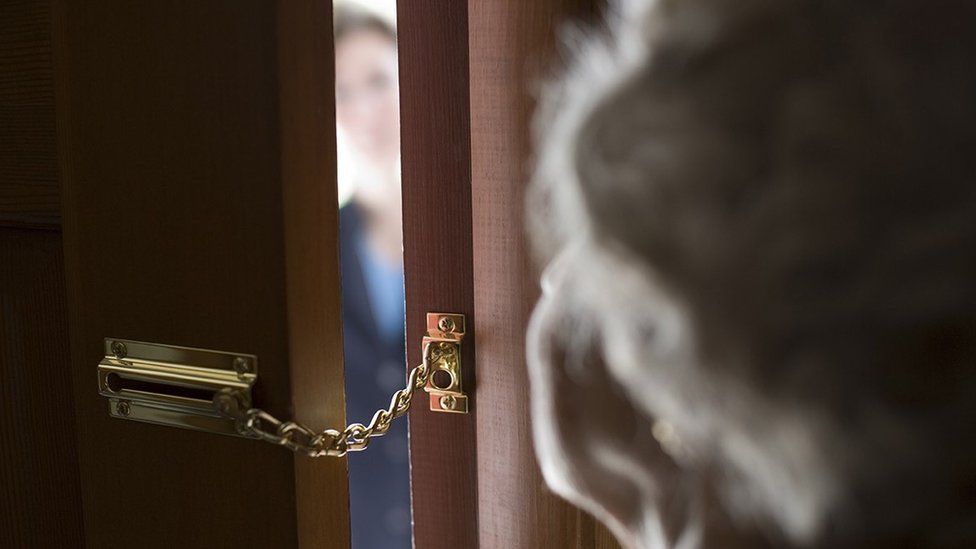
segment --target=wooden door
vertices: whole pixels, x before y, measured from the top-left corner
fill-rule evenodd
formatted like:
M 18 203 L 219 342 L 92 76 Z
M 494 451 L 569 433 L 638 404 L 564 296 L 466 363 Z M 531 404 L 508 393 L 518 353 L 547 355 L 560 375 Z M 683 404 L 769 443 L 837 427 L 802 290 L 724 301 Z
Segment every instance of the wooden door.
M 480 328 L 476 361 L 491 366 L 478 371 L 479 398 L 495 405 L 482 407 L 477 430 L 478 449 L 479 537 L 482 547 L 572 547 L 582 549 L 611 549 L 619 546 L 607 529 L 585 513 L 557 497 L 545 487 L 532 451 L 528 385 L 524 342 L 528 319 L 539 293 L 537 271 L 530 261 L 526 229 L 524 191 L 531 169 L 531 118 L 537 95 L 546 79 L 557 76 L 568 51 L 558 43 L 570 26 L 597 31 L 602 0 L 550 0 L 526 3 L 517 0 L 469 1 L 470 66 L 474 289 L 474 305 Z
M 415 548 L 566 548 L 589 549 L 618 547 L 610 533 L 586 514 L 556 497 L 544 485 L 532 451 L 524 345 L 525 326 L 538 291 L 523 229 L 523 191 L 529 169 L 529 124 L 536 86 L 556 65 L 557 36 L 563 25 L 595 22 L 601 0 L 554 1 L 472 0 L 465 2 L 410 0 L 398 4 L 403 181 L 405 267 L 408 343 L 422 336 L 424 307 L 432 305 L 468 314 L 470 335 L 465 339 L 466 387 L 473 388 L 471 413 L 461 418 L 411 410 L 410 431 Z M 420 350 L 408 347 L 410 358 L 417 361 Z
M 103 338 L 111 337 L 256 354 L 260 367 L 254 403 L 282 417 L 294 417 L 317 427 L 338 426 L 344 421 L 342 354 L 340 332 L 334 142 L 331 7 L 327 0 L 203 0 L 155 2 L 56 0 L 53 25 L 57 113 L 60 141 L 64 251 L 68 301 L 72 378 L 85 539 L 89 547 L 340 547 L 348 546 L 348 495 L 344 459 L 310 459 L 258 441 L 109 418 L 106 400 L 97 394 L 95 368 L 103 353 Z

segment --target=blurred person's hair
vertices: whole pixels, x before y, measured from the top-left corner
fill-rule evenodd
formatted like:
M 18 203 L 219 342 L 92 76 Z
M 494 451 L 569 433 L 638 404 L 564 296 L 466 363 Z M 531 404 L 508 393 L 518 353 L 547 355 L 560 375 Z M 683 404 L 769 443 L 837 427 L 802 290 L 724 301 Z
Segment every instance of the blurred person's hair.
M 572 68 L 545 92 L 536 126 L 537 167 L 529 203 L 529 226 L 542 262 L 580 234 L 608 253 L 571 265 L 585 285 L 571 300 L 580 332 L 596 333 L 625 393 L 649 416 L 668 419 L 686 447 L 681 467 L 713 476 L 727 511 L 742 522 L 757 522 L 801 544 L 835 539 L 908 539 L 949 544 L 976 536 L 976 381 L 976 3 L 966 0 L 663 0 L 630 3 L 600 37 L 575 40 Z M 650 284 L 627 285 L 627 273 L 636 273 Z M 627 299 L 604 299 L 625 291 Z
M 349 2 L 335 2 L 333 9 L 334 40 L 337 42 L 355 32 L 364 31 L 372 31 L 389 38 L 396 44 L 397 36 L 395 25 L 380 15 L 368 9 Z

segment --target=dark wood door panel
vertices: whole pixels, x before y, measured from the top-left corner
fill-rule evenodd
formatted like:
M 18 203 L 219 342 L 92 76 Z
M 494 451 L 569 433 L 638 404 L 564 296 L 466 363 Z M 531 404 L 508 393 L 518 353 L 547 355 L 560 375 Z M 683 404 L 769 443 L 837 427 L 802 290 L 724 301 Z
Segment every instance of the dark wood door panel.
M 60 223 L 60 206 L 51 33 L 50 2 L 46 0 L 6 0 L 0 3 L 0 226 L 56 229 Z
M 70 371 L 68 367 L 68 342 L 65 286 L 60 233 L 56 232 L 0 228 L 0 442 L 0 547 L 78 547 L 84 544 Z
M 63 181 L 64 240 L 81 479 L 88 544 L 94 547 L 275 547 L 345 545 L 349 535 L 344 461 L 298 458 L 280 447 L 244 439 L 110 419 L 105 401 L 95 391 L 95 367 L 102 355 L 102 339 L 107 336 L 257 354 L 260 362 L 254 403 L 283 418 L 296 417 L 319 428 L 343 422 L 341 357 L 338 316 L 336 233 L 334 211 L 334 149 L 328 149 L 335 124 L 328 106 L 332 94 L 330 5 L 323 1 L 289 2 L 225 0 L 148 2 L 56 1 L 55 43 Z
M 60 206 L 51 32 L 51 3 L 44 0 L 11 0 L 0 3 L 0 442 L 0 547 L 78 547 L 84 543 L 73 403 L 68 355 L 67 309 L 60 228 Z
M 92 547 L 293 546 L 297 544 L 291 455 L 253 441 L 110 419 L 105 400 L 96 393 L 94 369 L 101 356 L 105 336 L 257 354 L 260 362 L 260 400 L 280 412 L 287 411 L 288 381 L 284 327 L 284 276 L 280 261 L 268 261 L 281 253 L 281 197 L 277 184 L 276 118 L 273 34 L 274 10 L 272 4 L 198 2 L 174 3 L 64 2 L 60 15 L 59 84 L 63 89 L 64 227 L 71 335 L 73 385 L 77 411 L 80 467 L 88 541 Z M 195 517 L 211 516 L 210 524 Z

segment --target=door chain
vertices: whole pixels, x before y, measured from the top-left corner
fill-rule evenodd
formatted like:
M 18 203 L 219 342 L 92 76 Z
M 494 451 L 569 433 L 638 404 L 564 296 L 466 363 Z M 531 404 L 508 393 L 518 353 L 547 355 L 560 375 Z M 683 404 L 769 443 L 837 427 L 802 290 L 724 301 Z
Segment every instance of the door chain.
M 284 446 L 296 452 L 304 453 L 311 457 L 341 457 L 352 451 L 361 451 L 367 448 L 372 438 L 381 436 L 389 430 L 394 420 L 404 415 L 410 408 L 414 393 L 426 385 L 428 376 L 427 359 L 423 363 L 410 369 L 405 388 L 398 390 L 394 393 L 388 408 L 378 410 L 368 425 L 357 423 L 350 424 L 344 430 L 326 429 L 318 433 L 299 423 L 292 421 L 283 421 L 262 409 L 254 408 L 244 410 L 233 390 L 224 390 L 215 396 L 214 403 L 220 413 L 236 422 L 240 434 Z M 449 344 L 428 344 L 425 350 L 425 356 L 438 361 L 443 350 L 442 345 L 453 351 L 457 349 Z
M 422 388 L 428 393 L 431 411 L 463 414 L 468 412 L 468 397 L 462 389 L 460 345 L 466 331 L 464 315 L 449 313 L 427 313 L 427 333 L 422 341 L 423 361 L 408 372 L 405 386 L 393 394 L 388 408 L 378 410 L 368 424 L 352 423 L 342 430 L 328 429 L 317 432 L 298 422 L 281 420 L 263 409 L 252 407 L 251 389 L 257 380 L 257 356 L 109 338 L 104 341 L 105 355 L 98 367 L 98 392 L 109 399 L 109 413 L 113 417 L 246 437 L 270 442 L 313 457 L 343 457 L 346 453 L 365 450 L 372 439 L 388 432 L 395 420 L 406 414 L 411 407 L 415 393 Z

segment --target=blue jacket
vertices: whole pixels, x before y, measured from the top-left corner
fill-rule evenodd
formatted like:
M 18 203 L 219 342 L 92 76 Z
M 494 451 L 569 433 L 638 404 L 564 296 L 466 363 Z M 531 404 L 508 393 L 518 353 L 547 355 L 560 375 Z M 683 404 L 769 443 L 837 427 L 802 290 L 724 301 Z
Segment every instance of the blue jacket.
M 369 263 L 363 256 L 363 228 L 359 211 L 353 202 L 341 208 L 339 213 L 344 355 L 345 365 L 347 421 L 366 424 L 377 410 L 388 406 L 393 392 L 404 386 L 406 371 L 404 340 L 402 329 L 398 337 L 383 337 L 373 314 L 368 284 L 362 268 Z M 400 418 L 386 435 L 372 441 L 366 451 L 348 454 L 352 549 L 409 549 L 411 545 L 411 522 L 406 418 Z

